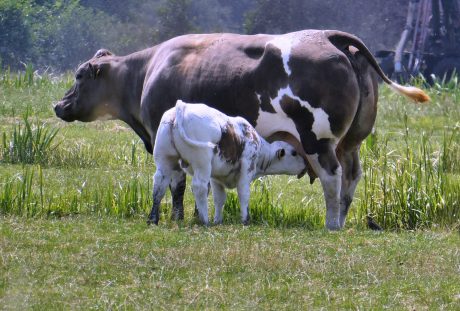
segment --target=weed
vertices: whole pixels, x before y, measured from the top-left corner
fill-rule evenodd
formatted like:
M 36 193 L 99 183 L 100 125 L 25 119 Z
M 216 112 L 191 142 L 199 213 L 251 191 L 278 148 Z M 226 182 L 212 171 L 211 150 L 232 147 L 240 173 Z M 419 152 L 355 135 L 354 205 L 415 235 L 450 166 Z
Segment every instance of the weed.
M 15 164 L 19 163 L 24 164 L 45 163 L 58 145 L 52 143 L 58 132 L 58 129 L 50 128 L 44 123 L 37 122 L 31 123 L 28 118 L 28 113 L 23 118 L 23 124 L 15 125 L 9 138 L 5 132 L 4 132 L 2 137 L 1 162 Z

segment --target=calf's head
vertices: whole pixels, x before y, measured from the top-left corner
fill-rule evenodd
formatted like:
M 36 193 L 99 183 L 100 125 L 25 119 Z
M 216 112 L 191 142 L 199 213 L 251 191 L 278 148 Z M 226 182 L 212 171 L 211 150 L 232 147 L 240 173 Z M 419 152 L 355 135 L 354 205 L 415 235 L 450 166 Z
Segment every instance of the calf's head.
M 264 174 L 278 174 L 297 175 L 298 178 L 301 178 L 307 171 L 307 163 L 302 156 L 297 151 L 293 146 L 283 141 L 276 141 L 270 144 L 270 149 L 269 160 L 262 169 L 263 169 Z
M 116 117 L 117 110 L 113 101 L 115 94 L 115 87 L 111 82 L 111 62 L 112 54 L 106 50 L 99 50 L 90 60 L 80 65 L 75 74 L 75 84 L 67 91 L 65 95 L 54 107 L 55 112 L 57 116 L 65 121 L 70 122 L 77 120 L 79 121 L 88 122 L 98 119 L 112 119 Z

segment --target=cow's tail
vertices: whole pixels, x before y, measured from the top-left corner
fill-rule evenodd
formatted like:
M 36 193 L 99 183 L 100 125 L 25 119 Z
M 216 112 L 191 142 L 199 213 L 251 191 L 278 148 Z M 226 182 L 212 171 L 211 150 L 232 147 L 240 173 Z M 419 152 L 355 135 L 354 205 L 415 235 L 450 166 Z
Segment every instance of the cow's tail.
M 372 54 L 363 42 L 357 37 L 348 33 L 332 30 L 326 30 L 325 33 L 331 43 L 341 50 L 346 49 L 350 46 L 353 46 L 359 50 L 366 58 L 372 67 L 376 70 L 377 74 L 381 77 L 383 81 L 389 85 L 391 89 L 400 94 L 416 102 L 426 102 L 430 100 L 430 97 L 422 90 L 416 87 L 410 86 L 403 86 L 397 83 L 390 80 L 384 73 L 380 67 L 376 60 Z
M 175 107 L 176 110 L 175 125 L 181 138 L 189 145 L 193 147 L 204 148 L 214 148 L 215 146 L 216 145 L 210 142 L 202 142 L 194 140 L 189 137 L 185 131 L 184 126 L 184 112 L 187 106 L 187 104 L 186 104 L 180 100 L 178 100 Z

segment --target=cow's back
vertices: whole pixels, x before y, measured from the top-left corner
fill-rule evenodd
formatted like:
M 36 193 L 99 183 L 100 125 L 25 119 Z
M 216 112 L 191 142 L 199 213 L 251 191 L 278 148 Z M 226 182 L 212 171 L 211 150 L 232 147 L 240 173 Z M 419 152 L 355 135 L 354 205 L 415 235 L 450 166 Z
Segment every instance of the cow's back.
M 345 55 L 329 42 L 322 31 L 309 30 L 283 35 L 246 35 L 224 34 L 186 35 L 169 40 L 160 45 L 150 65 L 143 104 L 146 117 L 154 128 L 162 112 L 174 104 L 177 99 L 182 99 L 188 102 L 202 102 L 219 110 L 230 116 L 242 116 L 259 129 L 262 122 L 274 127 L 268 131 L 261 130 L 263 136 L 267 136 L 277 131 L 287 131 L 300 139 L 298 131 L 292 121 L 292 117 L 302 117 L 302 127 L 311 129 L 315 120 L 309 111 L 300 111 L 302 103 L 286 103 L 284 108 L 276 107 L 281 102 L 276 97 L 282 89 L 289 87 L 294 94 L 313 108 L 321 107 L 331 119 L 332 133 L 339 137 L 343 135 L 352 119 L 356 109 L 358 93 L 356 78 L 350 74 L 351 65 Z M 279 117 L 275 122 L 267 121 L 262 117 L 268 113 Z M 274 124 L 293 124 L 277 128 Z M 343 104 L 337 105 L 336 98 L 340 97 Z M 289 55 L 285 56 L 287 47 Z

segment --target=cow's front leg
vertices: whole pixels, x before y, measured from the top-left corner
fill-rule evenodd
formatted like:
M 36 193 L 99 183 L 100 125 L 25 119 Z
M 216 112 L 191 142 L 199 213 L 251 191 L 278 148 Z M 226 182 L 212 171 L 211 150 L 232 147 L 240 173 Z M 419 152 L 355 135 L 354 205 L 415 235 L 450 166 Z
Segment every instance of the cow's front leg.
M 170 185 L 169 185 L 172 197 L 172 209 L 171 218 L 173 221 L 182 220 L 184 219 L 184 207 L 183 203 L 186 186 L 186 175 L 184 171 L 179 167 L 177 171 L 177 169 L 172 172 L 172 176 Z
M 221 224 L 223 220 L 223 209 L 226 199 L 226 194 L 225 189 L 221 184 L 211 180 L 211 186 L 213 195 L 215 211 L 214 218 L 214 223 L 217 224 Z
M 336 156 L 334 148 L 330 146 L 327 151 L 323 153 L 307 155 L 309 161 L 320 180 L 324 193 L 326 204 L 326 227 L 330 230 L 337 230 L 341 229 L 340 216 L 340 198 L 342 171 L 341 166 Z

